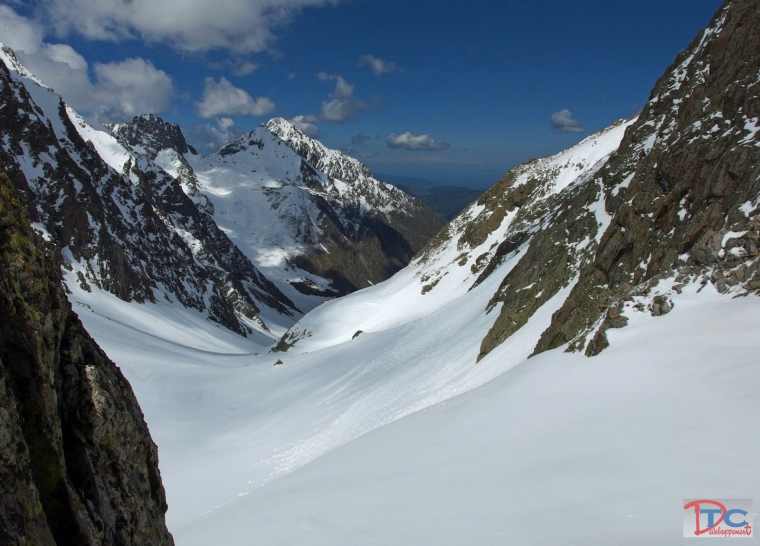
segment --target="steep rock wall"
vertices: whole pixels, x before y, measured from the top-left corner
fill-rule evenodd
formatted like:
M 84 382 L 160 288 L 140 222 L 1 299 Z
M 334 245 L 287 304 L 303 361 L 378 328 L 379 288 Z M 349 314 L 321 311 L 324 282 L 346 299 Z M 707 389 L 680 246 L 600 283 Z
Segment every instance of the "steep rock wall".
M 0 317 L 0 441 L 0 544 L 116 545 L 161 545 L 174 543 L 163 520 L 167 507 L 158 467 L 158 454 L 128 381 L 83 329 L 67 300 L 62 287 L 57 250 L 32 231 L 26 211 L 13 184 L 3 171 L 0 175 Z

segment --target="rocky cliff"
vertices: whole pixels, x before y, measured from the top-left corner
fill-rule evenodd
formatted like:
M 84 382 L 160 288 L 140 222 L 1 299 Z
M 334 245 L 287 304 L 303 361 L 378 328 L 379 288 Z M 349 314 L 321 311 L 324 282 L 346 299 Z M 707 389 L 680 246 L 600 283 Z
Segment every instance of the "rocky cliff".
M 760 142 L 757 137 L 760 115 L 760 13 L 756 0 L 728 0 L 710 24 L 676 60 L 657 83 L 646 106 L 627 130 L 618 150 L 592 176 L 579 180 L 554 203 L 518 265 L 506 276 L 491 305 L 502 304 L 500 314 L 481 346 L 481 357 L 505 340 L 531 316 L 536 307 L 563 287 L 575 283 L 572 291 L 537 344 L 536 353 L 562 346 L 594 356 L 608 345 L 606 330 L 625 326 L 631 312 L 649 312 L 656 315 L 668 312 L 672 306 L 669 296 L 679 291 L 684 283 L 713 283 L 720 292 L 746 296 L 760 290 L 760 256 L 758 252 L 760 189 Z M 508 190 L 500 199 L 515 200 L 524 186 Z M 595 241 L 572 253 L 586 237 Z
M 760 108 L 760 13 L 757 2 L 750 0 L 727 1 L 709 26 L 677 59 L 655 86 L 650 100 L 599 178 L 611 220 L 592 262 L 582 270 L 577 286 L 540 341 L 536 352 L 569 343 L 571 348 L 593 356 L 608 345 L 604 330 L 624 324 L 616 315 L 637 297 L 648 295 L 661 279 L 674 278 L 673 294 L 685 282 L 712 282 L 720 292 L 743 296 L 760 293 L 760 254 L 757 247 L 760 230 L 760 142 L 757 137 Z M 651 302 L 648 310 L 655 314 L 667 312 L 671 305 L 665 292 Z
M 0 176 L 0 317 L 0 433 L 0 543 L 11 545 L 157 545 L 174 543 L 163 521 L 167 507 L 158 467 L 158 454 L 131 388 L 119 370 L 87 334 L 70 307 L 63 290 L 57 248 L 32 231 L 26 209 L 10 179 L 2 172 Z

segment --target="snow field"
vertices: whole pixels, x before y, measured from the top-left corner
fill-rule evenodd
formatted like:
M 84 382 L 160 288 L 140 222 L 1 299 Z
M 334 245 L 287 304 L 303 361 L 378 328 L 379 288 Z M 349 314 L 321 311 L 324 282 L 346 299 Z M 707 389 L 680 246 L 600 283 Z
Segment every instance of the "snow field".
M 706 543 L 710 540 L 682 539 L 682 498 L 760 498 L 760 468 L 757 464 L 760 373 L 757 363 L 760 308 L 756 297 L 734 299 L 716 294 L 709 286 L 699 295 L 693 285 L 675 299 L 676 306 L 670 314 L 656 318 L 638 312 L 628 328 L 611 332 L 612 347 L 593 359 L 554 350 L 523 362 L 478 388 L 380 427 L 174 532 L 179 544 L 297 544 L 310 545 L 461 544 L 580 545 L 638 544 L 661 545 Z M 479 363 L 485 367 L 510 355 L 509 340 Z

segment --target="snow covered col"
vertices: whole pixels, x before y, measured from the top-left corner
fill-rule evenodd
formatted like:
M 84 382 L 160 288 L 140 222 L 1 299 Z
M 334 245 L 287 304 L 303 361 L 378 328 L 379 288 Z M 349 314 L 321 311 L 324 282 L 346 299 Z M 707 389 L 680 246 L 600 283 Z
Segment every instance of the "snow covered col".
M 753 536 L 753 499 L 737 499 L 693 500 L 685 499 L 684 504 L 683 538 L 715 537 L 732 538 L 740 537 L 748 538 Z

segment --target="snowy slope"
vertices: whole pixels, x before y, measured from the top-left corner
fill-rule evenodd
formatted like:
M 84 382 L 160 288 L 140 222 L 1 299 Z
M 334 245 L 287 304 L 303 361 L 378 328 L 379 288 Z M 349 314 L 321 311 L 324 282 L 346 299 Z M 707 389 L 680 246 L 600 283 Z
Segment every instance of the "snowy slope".
M 755 456 L 760 440 L 743 418 L 725 420 L 725 415 L 757 416 L 760 373 L 754 363 L 760 343 L 754 334 L 760 326 L 758 299 L 734 299 L 694 283 L 674 297 L 675 308 L 663 318 L 635 312 L 628 328 L 614 332 L 609 349 L 593 360 L 555 350 L 526 361 L 562 296 L 506 342 L 476 364 L 479 342 L 491 321 L 482 311 L 496 283 L 488 280 L 468 295 L 404 326 L 361 335 L 352 341 L 305 354 L 272 355 L 260 344 L 232 335 L 212 335 L 200 322 L 163 337 L 137 332 L 92 311 L 79 313 L 86 326 L 121 367 L 135 389 L 160 450 L 161 468 L 169 503 L 168 523 L 179 544 L 248 544 L 252 536 L 263 543 L 332 544 L 427 543 L 427 535 L 443 544 L 499 544 L 511 532 L 521 545 L 544 542 L 599 544 L 629 540 L 633 543 L 670 544 L 679 531 L 680 499 L 691 496 L 753 497 L 757 491 L 742 487 L 757 482 Z M 702 472 L 703 467 L 732 469 L 740 481 Z M 537 533 L 531 513 L 546 505 L 547 520 Z M 599 542 L 584 541 L 584 534 L 597 519 Z M 713 449 L 708 430 L 732 440 Z M 125 323 L 128 310 L 110 315 Z M 666 293 L 672 286 L 664 282 L 657 291 Z M 127 305 L 114 298 L 114 307 Z
M 361 336 L 350 344 L 307 355 L 269 355 L 266 346 L 241 339 L 233 347 L 223 347 L 229 340 L 200 345 L 202 331 L 191 324 L 181 337 L 159 324 L 148 334 L 139 326 L 125 331 L 121 323 L 147 323 L 145 316 L 129 319 L 138 310 L 122 309 L 123 303 L 114 299 L 109 317 L 99 312 L 79 313 L 88 330 L 123 369 L 137 393 L 153 435 L 161 448 L 162 474 L 170 499 L 169 521 L 177 528 L 219 505 L 224 504 L 374 428 L 483 382 L 496 371 L 474 365 L 478 341 L 491 322 L 481 312 L 493 286 L 484 285 L 484 290 L 474 298 L 417 323 L 413 327 Z M 430 345 L 443 338 L 451 341 L 430 352 Z M 541 328 L 525 346 L 530 351 Z M 286 364 L 273 366 L 280 357 Z M 462 352 L 462 358 L 448 358 Z
M 408 267 L 384 283 L 323 305 L 299 321 L 283 339 L 294 345 L 296 351 L 311 351 L 351 340 L 357 331 L 372 332 L 392 329 L 425 316 L 468 294 L 489 262 L 494 262 L 498 278 L 504 278 L 519 260 L 520 248 L 529 244 L 531 235 L 539 230 L 542 214 L 549 211 L 554 198 L 573 184 L 594 174 L 618 147 L 626 129 L 635 120 L 630 120 L 615 125 L 585 139 L 577 145 L 554 156 L 516 167 L 510 174 L 511 192 L 530 181 L 541 178 L 543 185 L 522 207 L 505 210 L 502 202 L 492 198 L 493 189 L 466 209 L 446 227 Z M 530 232 L 503 263 L 497 253 L 500 244 L 523 231 Z M 477 240 L 466 238 L 469 232 L 481 225 L 485 227 Z M 581 250 L 589 246 L 590 241 L 586 241 Z M 488 301 L 481 304 L 484 310 Z
M 554 350 L 523 363 L 480 388 L 377 429 L 294 472 L 208 514 L 186 528 L 174 528 L 178 544 L 248 544 L 253 536 L 258 543 L 338 546 L 345 544 L 529 545 L 694 544 L 694 539 L 681 539 L 682 498 L 759 498 L 760 466 L 756 465 L 760 433 L 752 423 L 760 413 L 760 370 L 757 365 L 760 307 L 756 298 L 734 300 L 710 291 L 682 295 L 670 315 L 656 319 L 642 314 L 634 325 L 615 333 L 609 350 L 591 359 Z M 483 367 L 508 356 L 512 348 L 508 341 L 480 362 Z
M 246 344 L 210 350 L 187 337 L 177 343 L 172 333 L 160 339 L 132 331 L 133 339 L 123 340 L 113 319 L 123 322 L 132 311 L 112 311 L 111 321 L 96 312 L 83 314 L 82 319 L 114 360 L 122 365 L 138 393 L 152 431 L 162 449 L 162 472 L 170 499 L 169 520 L 173 530 L 180 530 L 203 514 L 247 494 L 374 429 L 479 386 L 526 360 L 572 285 L 559 292 L 510 340 L 509 351 L 476 364 L 480 342 L 496 317 L 483 312 L 504 275 L 514 266 L 517 256 L 504 260 L 483 282 L 472 288 L 478 274 L 460 260 L 456 237 L 446 247 L 414 263 L 388 281 L 323 305 L 300 321 L 303 337 L 290 352 L 271 354 L 263 344 Z M 574 149 L 572 155 L 562 154 L 553 159 L 559 167 L 574 169 L 614 150 L 622 135 L 620 127 L 593 137 Z M 474 259 L 509 232 L 511 216 L 489 238 L 470 252 Z M 423 295 L 424 276 L 437 271 L 443 280 Z M 484 208 L 475 204 L 467 215 L 479 214 Z M 452 230 L 462 230 L 468 222 L 462 219 Z M 225 210 L 215 201 L 214 211 Z M 560 178 L 564 169 L 553 169 Z
M 319 226 L 320 211 L 307 190 L 307 184 L 327 184 L 327 176 L 316 171 L 302 169 L 302 158 L 268 130 L 262 126 L 207 159 L 191 155 L 186 158 L 198 180 L 198 189 L 213 205 L 214 219 L 249 259 L 289 297 L 299 309 L 305 312 L 338 293 L 330 291 L 330 281 L 291 265 L 292 258 L 303 252 L 308 245 L 318 245 L 321 233 Z M 294 288 L 292 283 L 307 281 L 325 295 L 304 295 Z M 177 160 L 171 161 L 164 151 L 160 157 L 168 169 L 176 168 Z

